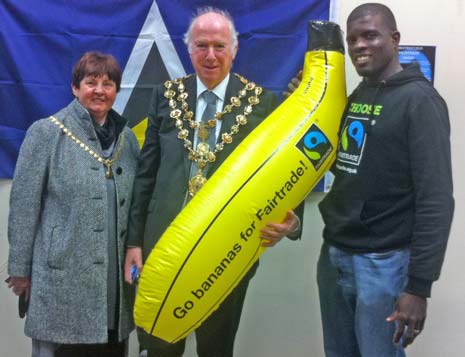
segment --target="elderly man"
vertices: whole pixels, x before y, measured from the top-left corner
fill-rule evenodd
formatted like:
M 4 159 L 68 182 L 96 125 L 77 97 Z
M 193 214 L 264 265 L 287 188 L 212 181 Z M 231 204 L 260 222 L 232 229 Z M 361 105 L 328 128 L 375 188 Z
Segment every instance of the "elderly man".
M 191 196 L 195 194 L 242 140 L 265 118 L 277 107 L 276 97 L 272 93 L 253 85 L 243 77 L 230 72 L 238 47 L 237 34 L 232 20 L 228 13 L 214 8 L 204 8 L 194 17 L 184 38 L 196 74 L 164 83 L 154 90 L 145 142 L 141 155 L 135 183 L 128 233 L 126 262 L 125 269 L 127 282 L 131 281 L 129 270 L 134 263 L 141 270 L 142 263 L 151 251 L 157 241 Z M 257 262 L 216 311 L 196 330 L 198 356 L 221 357 L 232 356 L 235 336 L 237 331 L 248 284 L 257 269 Z M 273 246 L 286 235 L 300 235 L 299 220 L 290 210 L 282 223 L 269 223 L 261 232 L 264 246 Z M 144 340 L 150 356 L 180 356 L 184 353 L 185 340 L 169 344 L 146 334 Z M 258 96 L 259 100 L 254 102 L 251 113 L 244 109 L 247 98 L 252 95 Z M 238 114 L 247 117 L 247 124 L 235 125 Z M 241 105 L 230 105 L 240 99 Z

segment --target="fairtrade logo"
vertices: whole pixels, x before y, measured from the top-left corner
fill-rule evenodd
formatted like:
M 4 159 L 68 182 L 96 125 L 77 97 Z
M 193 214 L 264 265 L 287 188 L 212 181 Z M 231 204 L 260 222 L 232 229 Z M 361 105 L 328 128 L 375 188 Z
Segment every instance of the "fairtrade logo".
M 322 131 L 321 131 L 314 123 L 300 141 L 296 145 L 310 160 L 315 169 L 318 170 L 321 165 L 332 151 L 333 149 L 328 139 Z
M 365 132 L 362 123 L 359 121 L 352 121 L 349 126 L 346 126 L 343 132 L 341 139 L 341 145 L 344 151 L 347 151 L 349 143 L 349 141 L 348 137 L 351 137 L 356 143 L 359 150 L 362 146 Z
M 304 151 L 310 159 L 315 160 L 319 160 L 321 157 L 321 153 L 315 150 L 320 144 L 324 144 L 328 142 L 326 138 L 322 133 L 318 132 L 308 132 L 304 137 L 304 148 L 303 146 Z

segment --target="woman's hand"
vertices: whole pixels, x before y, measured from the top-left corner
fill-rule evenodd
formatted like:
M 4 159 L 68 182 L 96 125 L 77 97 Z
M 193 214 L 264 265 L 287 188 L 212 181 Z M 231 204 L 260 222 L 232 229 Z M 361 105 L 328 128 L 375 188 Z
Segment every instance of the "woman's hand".
M 11 288 L 14 294 L 18 296 L 21 296 L 24 292 L 25 294 L 25 301 L 29 301 L 30 285 L 30 277 L 11 277 L 6 280 L 8 284 L 8 288 Z

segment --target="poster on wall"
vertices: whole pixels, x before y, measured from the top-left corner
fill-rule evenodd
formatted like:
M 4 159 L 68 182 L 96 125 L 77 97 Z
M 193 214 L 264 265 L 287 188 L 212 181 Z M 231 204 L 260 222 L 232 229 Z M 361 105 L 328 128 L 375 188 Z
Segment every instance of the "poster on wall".
M 434 85 L 434 76 L 435 60 L 436 46 L 407 45 L 399 45 L 399 59 L 402 66 L 405 66 L 411 63 L 417 62 L 419 65 L 422 72 L 427 79 Z

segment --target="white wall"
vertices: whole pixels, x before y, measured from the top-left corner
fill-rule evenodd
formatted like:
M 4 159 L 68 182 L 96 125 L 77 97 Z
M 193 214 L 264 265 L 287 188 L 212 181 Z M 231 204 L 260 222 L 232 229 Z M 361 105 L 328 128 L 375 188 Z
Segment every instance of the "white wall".
M 440 281 L 434 285 L 432 297 L 429 302 L 428 316 L 425 330 L 408 352 L 412 357 L 433 357 L 440 356 L 457 357 L 465 355 L 465 280 L 463 276 L 465 269 L 465 241 L 462 236 L 465 231 L 465 168 L 460 154 L 465 151 L 465 123 L 460 111 L 463 98 L 465 43 L 463 27 L 465 16 L 465 4 L 463 0 L 449 0 L 441 2 L 420 0 L 385 0 L 385 4 L 391 7 L 396 16 L 402 37 L 401 43 L 415 45 L 437 45 L 435 84 L 449 105 L 452 130 L 452 146 L 456 207 L 456 211 L 448 249 Z M 266 252 L 261 261 L 261 267 L 251 283 L 236 344 L 236 357 L 316 357 L 323 356 L 317 292 L 315 280 L 318 252 L 321 242 L 322 223 L 315 204 L 322 198 L 322 194 L 313 194 L 307 199 L 305 221 L 304 239 L 299 242 L 286 242 Z M 17 357 L 28 356 L 30 341 L 24 337 L 22 331 L 23 323 L 16 316 L 16 299 L 3 285 L 0 289 L 0 356 Z M 7 206 L 10 182 L 0 180 L 0 279 L 6 279 L 5 263 L 7 255 L 6 228 Z M 349 12 L 363 1 L 343 0 L 338 11 L 341 25 L 345 30 L 345 20 Z M 359 80 L 348 62 L 348 90 L 352 89 Z M 195 356 L 190 345 L 186 356 Z

